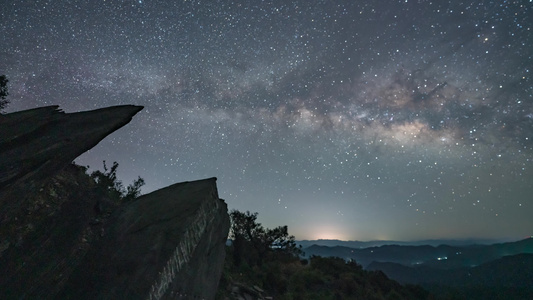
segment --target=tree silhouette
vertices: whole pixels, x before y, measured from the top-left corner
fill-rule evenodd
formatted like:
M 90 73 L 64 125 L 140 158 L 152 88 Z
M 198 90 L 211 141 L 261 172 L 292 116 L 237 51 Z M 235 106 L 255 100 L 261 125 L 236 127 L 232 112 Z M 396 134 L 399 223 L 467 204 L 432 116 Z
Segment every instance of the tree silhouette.
M 109 170 L 104 159 L 103 164 L 104 172 L 97 170 L 91 173 L 90 175 L 95 181 L 97 185 L 101 190 L 103 192 L 108 195 L 109 198 L 114 200 L 117 202 L 125 202 L 133 200 L 141 195 L 141 188 L 145 183 L 143 178 L 139 177 L 131 184 L 125 188 L 122 181 L 118 180 L 117 175 L 117 169 L 119 165 L 117 162 L 113 162 L 113 164 Z
M 141 188 L 145 183 L 144 179 L 139 176 L 136 180 L 134 180 L 132 184 L 131 184 L 126 187 L 126 191 L 122 199 L 125 202 L 130 201 L 137 198 L 141 195 Z
M 301 254 L 301 250 L 297 246 L 295 242 L 294 236 L 289 235 L 287 226 L 279 226 L 273 229 L 265 229 L 261 224 L 257 222 L 257 213 L 251 213 L 247 211 L 244 213 L 234 209 L 230 212 L 231 226 L 230 237 L 232 238 L 234 251 L 233 250 L 234 261 L 237 266 L 243 260 L 250 265 L 262 265 L 265 259 L 268 259 L 281 256 L 286 256 L 293 257 Z

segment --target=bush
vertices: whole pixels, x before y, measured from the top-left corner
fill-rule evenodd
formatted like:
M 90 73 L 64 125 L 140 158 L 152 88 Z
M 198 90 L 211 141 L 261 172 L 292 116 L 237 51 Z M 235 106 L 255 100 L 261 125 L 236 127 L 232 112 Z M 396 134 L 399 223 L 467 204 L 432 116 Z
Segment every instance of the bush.
M 117 162 L 113 162 L 113 164 L 109 170 L 106 164 L 106 162 L 104 159 L 103 164 L 104 171 L 97 170 L 91 173 L 90 175 L 94 180 L 100 190 L 104 193 L 112 200 L 118 203 L 130 201 L 140 196 L 141 194 L 141 188 L 145 183 L 144 178 L 138 177 L 133 183 L 129 185 L 125 188 L 120 180 L 118 180 L 116 173 L 119 165 Z

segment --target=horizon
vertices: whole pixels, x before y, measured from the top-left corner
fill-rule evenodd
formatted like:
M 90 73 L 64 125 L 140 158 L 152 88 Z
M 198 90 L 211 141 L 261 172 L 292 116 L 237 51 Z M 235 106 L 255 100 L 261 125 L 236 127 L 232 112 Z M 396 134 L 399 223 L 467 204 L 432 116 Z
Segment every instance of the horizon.
M 180 182 L 217 176 L 219 197 L 227 201 L 229 209 L 258 212 L 258 221 L 269 228 L 287 224 L 290 233 L 300 239 L 399 240 L 518 237 L 531 235 L 533 208 L 533 78 L 530 64 L 533 36 L 532 7 L 516 2 L 510 3 L 449 1 L 441 2 L 392 1 L 387 5 L 374 1 L 317 2 L 310 6 L 308 1 L 241 3 L 210 1 L 132 1 L 116 2 L 56 1 L 46 4 L 25 0 L 5 4 L 0 13 L 0 74 L 8 76 L 9 112 L 54 104 L 68 113 L 115 105 L 132 104 L 145 106 L 130 123 L 75 160 L 78 164 L 101 170 L 103 161 L 119 163 L 118 178 L 127 185 L 139 176 L 147 181 L 141 192 L 146 193 Z

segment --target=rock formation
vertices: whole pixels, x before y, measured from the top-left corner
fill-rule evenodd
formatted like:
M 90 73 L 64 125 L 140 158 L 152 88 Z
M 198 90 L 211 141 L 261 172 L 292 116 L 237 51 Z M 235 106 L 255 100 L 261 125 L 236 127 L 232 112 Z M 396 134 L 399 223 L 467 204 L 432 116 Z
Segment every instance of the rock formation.
M 7 193 L 21 192 L 25 194 L 36 187 L 38 183 L 72 162 L 77 157 L 93 147 L 105 137 L 131 121 L 132 117 L 144 107 L 125 105 L 84 112 L 65 114 L 55 106 L 43 107 L 4 115 L 0 115 L 0 199 Z M 5 215 L 12 215 L 17 205 L 11 201 L 0 201 L 0 222 L 4 219 Z
M 225 257 L 224 245 L 229 229 L 229 219 L 225 202 L 219 199 L 215 178 L 177 184 L 138 198 L 131 202 L 117 206 L 96 189 L 94 180 L 87 175 L 84 168 L 71 164 L 73 159 L 93 147 L 106 136 L 129 122 L 142 107 L 134 106 L 120 106 L 66 115 L 55 106 L 41 108 L 0 116 L 0 271 L 0 299 L 50 299 L 54 298 L 87 299 L 213 299 Z
M 124 207 L 112 217 L 106 230 L 106 236 L 101 243 L 90 251 L 78 269 L 72 276 L 60 298 L 81 299 L 210 299 L 214 298 L 222 269 L 225 253 L 224 247 L 229 228 L 229 218 L 226 204 L 218 198 L 215 178 L 198 181 L 179 183 L 140 197 L 132 203 Z

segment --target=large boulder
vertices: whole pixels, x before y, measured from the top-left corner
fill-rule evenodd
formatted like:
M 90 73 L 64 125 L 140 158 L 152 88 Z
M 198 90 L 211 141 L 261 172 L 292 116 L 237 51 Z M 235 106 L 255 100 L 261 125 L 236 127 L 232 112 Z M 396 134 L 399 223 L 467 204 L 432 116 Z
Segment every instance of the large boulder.
M 216 184 L 216 178 L 202 180 L 176 184 L 140 197 L 117 212 L 110 221 L 103 240 L 91 250 L 67 284 L 60 298 L 71 299 L 214 299 L 224 262 L 226 241 L 230 224 L 226 203 L 219 199 Z

